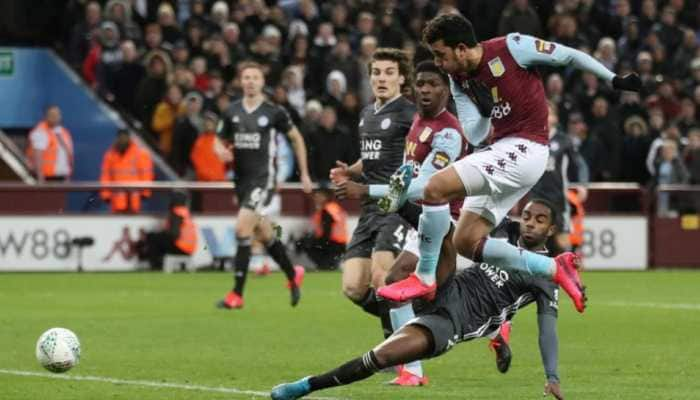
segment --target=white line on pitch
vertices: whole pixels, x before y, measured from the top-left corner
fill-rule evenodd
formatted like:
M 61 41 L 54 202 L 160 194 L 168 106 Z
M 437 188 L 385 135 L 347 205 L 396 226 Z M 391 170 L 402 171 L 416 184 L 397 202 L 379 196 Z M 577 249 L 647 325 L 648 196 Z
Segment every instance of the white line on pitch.
M 606 302 L 596 303 L 605 306 L 635 307 L 642 307 L 649 308 L 666 309 L 689 310 L 700 310 L 700 304 L 692 303 L 665 303 L 643 302 L 629 302 L 616 301 L 612 302 Z
M 104 377 L 92 376 L 69 375 L 45 373 L 29 371 L 0 369 L 0 374 L 19 376 L 36 377 L 65 380 L 78 381 L 88 381 L 137 386 L 160 388 L 165 388 L 207 392 L 214 392 L 235 394 L 246 395 L 269 398 L 269 392 L 237 389 L 238 388 L 217 387 L 161 382 L 138 380 L 128 380 Z M 342 399 L 331 397 L 321 397 L 309 396 L 308 399 L 325 400 L 340 400 Z

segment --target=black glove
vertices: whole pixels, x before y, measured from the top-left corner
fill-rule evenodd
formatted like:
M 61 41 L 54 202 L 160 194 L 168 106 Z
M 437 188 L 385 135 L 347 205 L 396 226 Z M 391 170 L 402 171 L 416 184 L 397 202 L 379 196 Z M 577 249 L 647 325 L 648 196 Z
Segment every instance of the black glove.
M 462 82 L 462 88 L 465 94 L 467 94 L 477 107 L 482 117 L 486 118 L 490 118 L 494 103 L 493 98 L 488 87 L 483 83 L 474 79 L 470 79 Z
M 640 77 L 635 73 L 631 73 L 624 76 L 615 76 L 612 81 L 613 88 L 620 90 L 624 90 L 638 92 L 640 91 L 642 84 Z

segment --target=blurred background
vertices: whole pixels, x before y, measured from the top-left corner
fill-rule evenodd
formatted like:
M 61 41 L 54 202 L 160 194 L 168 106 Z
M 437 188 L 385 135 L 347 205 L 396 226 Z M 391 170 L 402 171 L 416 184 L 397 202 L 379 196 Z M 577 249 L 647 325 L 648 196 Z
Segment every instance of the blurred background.
M 559 130 L 570 137 L 588 170 L 587 178 L 572 169 L 568 175 L 581 208 L 583 240 L 580 250 L 589 269 L 691 268 L 700 266 L 700 255 L 692 246 L 700 241 L 700 128 L 697 119 L 700 96 L 699 5 L 697 0 L 568 0 L 360 1 L 266 0 L 217 1 L 197 0 L 0 1 L 0 160 L 0 270 L 134 270 L 144 267 L 138 253 L 139 240 L 166 220 L 173 190 L 186 191 L 199 234 L 197 249 L 188 262 L 197 267 L 227 268 L 235 247 L 235 211 L 230 180 L 236 169 L 225 164 L 223 174 L 208 174 L 213 162 L 196 145 L 212 133 L 204 115 L 224 113 L 241 94 L 236 67 L 246 59 L 264 65 L 267 97 L 286 108 L 305 138 L 313 181 L 324 181 L 336 159 L 352 163 L 359 157 L 358 112 L 372 100 L 366 64 L 377 47 L 397 47 L 408 51 L 416 62 L 431 57 L 419 40 L 425 22 L 439 13 L 459 12 L 472 20 L 480 40 L 519 31 L 587 51 L 616 73 L 637 72 L 643 81 L 642 93 L 616 92 L 592 75 L 569 69 L 540 69 L 548 98 L 558 110 Z M 293 154 L 285 135 L 278 136 L 279 196 L 269 212 L 278 217 L 283 239 L 291 248 L 305 233 L 319 204 L 301 192 Z M 355 225 L 359 204 L 345 201 L 349 232 Z M 275 267 L 262 254 L 252 268 Z M 121 163 L 109 154 L 118 150 L 130 157 Z M 41 134 L 50 128 L 56 135 Z

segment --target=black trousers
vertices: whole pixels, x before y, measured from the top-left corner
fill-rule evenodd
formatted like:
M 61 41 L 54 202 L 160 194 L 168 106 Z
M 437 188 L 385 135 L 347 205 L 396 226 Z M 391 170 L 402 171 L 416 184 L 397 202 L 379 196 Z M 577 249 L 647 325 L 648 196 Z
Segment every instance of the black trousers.
M 305 252 L 316 265 L 318 269 L 327 270 L 333 270 L 337 269 L 343 254 L 344 254 L 346 245 L 319 239 L 309 235 L 300 239 L 298 249 Z
M 167 254 L 171 254 L 184 255 L 185 253 L 175 246 L 175 240 L 169 233 L 161 231 L 162 232 L 150 232 L 146 234 L 144 251 L 152 270 L 162 270 L 164 257 Z

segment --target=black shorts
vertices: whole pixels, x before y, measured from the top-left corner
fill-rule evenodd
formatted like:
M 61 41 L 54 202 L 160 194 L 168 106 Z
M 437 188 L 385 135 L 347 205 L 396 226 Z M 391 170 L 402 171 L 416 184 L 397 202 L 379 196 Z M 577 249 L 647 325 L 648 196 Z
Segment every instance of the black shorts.
M 247 208 L 259 213 L 261 212 L 263 208 L 269 205 L 275 193 L 274 187 L 269 187 L 267 180 L 255 180 L 257 181 L 241 182 L 236 182 L 235 190 L 240 208 Z
M 346 251 L 344 256 L 344 260 L 352 258 L 371 258 L 373 251 L 390 251 L 397 255 L 401 252 L 405 243 L 408 232 L 411 228 L 409 224 L 396 213 L 385 214 L 371 209 L 369 210 L 363 210 Z
M 433 338 L 434 348 L 429 357 L 436 357 L 450 350 L 455 344 L 484 336 L 499 327 L 500 323 L 488 324 L 472 316 L 467 305 L 464 295 L 452 277 L 440 287 L 433 303 L 420 311 L 417 317 L 409 321 L 406 325 L 416 325 L 421 326 L 429 331 Z

